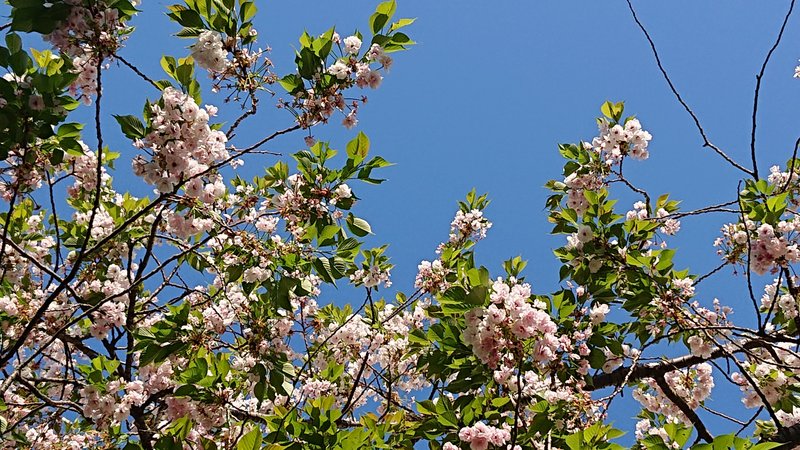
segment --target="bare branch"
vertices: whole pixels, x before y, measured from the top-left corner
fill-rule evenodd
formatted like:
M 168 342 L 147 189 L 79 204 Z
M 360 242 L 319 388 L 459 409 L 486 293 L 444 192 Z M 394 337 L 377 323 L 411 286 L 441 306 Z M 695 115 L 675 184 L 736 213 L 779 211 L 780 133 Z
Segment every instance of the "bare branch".
M 755 179 L 759 179 L 756 152 L 756 138 L 757 116 L 761 83 L 763 77 L 767 66 L 770 60 L 772 55 L 779 45 L 782 39 L 784 31 L 795 6 L 795 0 L 791 0 L 789 8 L 785 16 L 777 37 L 775 42 L 766 55 L 759 73 L 756 77 L 756 85 L 754 93 L 751 132 L 751 141 L 750 145 L 752 166 L 752 174 Z
M 680 409 L 682 413 L 686 416 L 693 425 L 697 431 L 698 437 L 708 442 L 712 442 L 713 438 L 698 415 L 689 406 L 683 399 L 674 392 L 665 380 L 663 376 L 655 378 L 656 383 L 668 399 Z
M 161 89 L 158 84 L 145 74 L 138 69 L 138 68 L 121 56 L 115 53 L 115 58 L 117 59 L 143 79 L 155 88 L 160 91 Z
M 658 67 L 668 84 L 670 89 L 679 102 L 691 117 L 704 142 L 703 146 L 710 148 L 714 151 L 735 168 L 755 178 L 755 174 L 735 161 L 717 146 L 710 142 L 697 116 L 680 95 L 665 69 L 662 63 L 655 44 L 650 35 L 639 19 L 630 0 L 626 0 L 634 20 L 645 36 L 650 46 Z
M 710 357 L 704 358 L 700 356 L 688 355 L 656 362 L 624 367 L 620 367 L 609 373 L 600 374 L 593 377 L 591 385 L 585 388 L 588 392 L 611 386 L 618 386 L 626 380 L 639 380 L 643 378 L 657 378 L 668 372 L 689 367 L 707 361 L 723 357 L 730 353 L 739 353 L 751 349 L 768 347 L 774 344 L 761 338 L 754 338 L 737 345 L 729 344 L 730 352 L 726 352 L 724 347 L 718 348 L 711 353 Z

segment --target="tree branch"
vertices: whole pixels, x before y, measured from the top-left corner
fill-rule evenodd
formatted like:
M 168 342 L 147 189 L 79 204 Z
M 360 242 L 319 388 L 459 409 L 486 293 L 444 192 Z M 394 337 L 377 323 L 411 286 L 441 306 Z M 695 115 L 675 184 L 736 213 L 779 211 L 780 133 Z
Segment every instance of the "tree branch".
M 670 89 L 679 102 L 691 117 L 704 142 L 703 146 L 712 149 L 726 161 L 734 167 L 755 178 L 755 173 L 736 162 L 717 146 L 710 142 L 697 116 L 680 95 L 662 64 L 661 60 L 654 42 L 649 33 L 640 21 L 630 0 L 626 0 L 634 20 L 645 36 L 650 46 L 658 67 L 669 86 Z
M 761 83 L 764 74 L 769 61 L 773 53 L 779 45 L 782 39 L 785 28 L 792 13 L 795 4 L 795 0 L 791 0 L 788 11 L 785 16 L 777 37 L 775 42 L 768 52 L 762 65 L 759 73 L 756 77 L 756 85 L 754 93 L 751 132 L 751 141 L 750 145 L 752 166 L 752 173 L 754 178 L 758 180 L 758 168 L 756 158 L 756 138 L 757 116 Z
M 655 378 L 656 383 L 668 399 L 680 409 L 682 413 L 686 416 L 693 425 L 697 431 L 698 437 L 708 442 L 712 442 L 713 438 L 698 415 L 689 406 L 683 399 L 674 392 L 662 376 Z
M 707 361 L 723 357 L 730 353 L 739 353 L 747 350 L 772 346 L 773 344 L 761 338 L 755 338 L 742 343 L 726 345 L 731 349 L 717 348 L 711 353 L 710 357 L 706 358 L 700 356 L 688 355 L 656 362 L 620 367 L 609 373 L 598 374 L 592 377 L 591 384 L 584 388 L 588 391 L 594 391 L 607 387 L 620 385 L 625 380 L 639 380 L 643 378 L 659 378 L 668 372 L 689 367 Z

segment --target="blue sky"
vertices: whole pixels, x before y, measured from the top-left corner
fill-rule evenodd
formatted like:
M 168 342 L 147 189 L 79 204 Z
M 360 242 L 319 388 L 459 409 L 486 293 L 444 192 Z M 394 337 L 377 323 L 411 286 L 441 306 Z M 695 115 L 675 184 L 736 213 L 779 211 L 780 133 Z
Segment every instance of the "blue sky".
M 563 238 L 550 236 L 543 203 L 548 193 L 542 186 L 549 178 L 560 178 L 562 160 L 556 150 L 557 143 L 590 140 L 596 133 L 595 120 L 603 100 L 626 101 L 626 114 L 635 114 L 653 135 L 650 160 L 626 164 L 626 176 L 655 196 L 668 192 L 688 209 L 735 198 L 739 174 L 707 148 L 659 73 L 642 34 L 632 20 L 624 2 L 517 2 L 436 2 L 400 0 L 397 15 L 418 18 L 408 33 L 420 44 L 396 56 L 396 63 L 378 91 L 368 90 L 369 102 L 359 113 L 359 126 L 351 132 L 336 124 L 314 129 L 313 135 L 339 149 L 360 130 L 371 136 L 372 151 L 397 164 L 383 171 L 389 181 L 379 186 L 352 186 L 363 200 L 357 210 L 372 223 L 376 242 L 389 242 L 398 284 L 412 280 L 418 260 L 432 257 L 434 247 L 445 238 L 457 202 L 472 188 L 489 193 L 492 201 L 487 214 L 495 225 L 478 252 L 487 265 L 497 266 L 504 258 L 521 254 L 530 260 L 528 278 L 543 291 L 552 290 L 557 277 L 551 251 Z M 706 128 L 711 140 L 742 164 L 749 164 L 749 129 L 755 75 L 776 34 L 788 3 L 728 2 L 724 11 L 711 2 L 677 1 L 668 5 L 647 1 L 637 5 L 639 15 L 655 39 L 669 73 Z M 256 24 L 262 45 L 270 45 L 277 74 L 291 73 L 294 47 L 303 29 L 319 34 L 334 24 L 343 36 L 355 28 L 363 29 L 375 2 L 337 3 L 308 0 L 301 9 L 295 2 L 261 2 Z M 800 81 L 791 78 L 800 52 L 797 30 L 792 20 L 764 78 L 758 137 L 760 170 L 765 174 L 770 165 L 787 161 L 796 136 L 790 124 L 797 118 L 792 109 L 800 98 Z M 167 3 L 145 1 L 133 23 L 138 28 L 121 54 L 154 78 L 163 77 L 158 61 L 161 54 L 186 55 L 190 40 L 168 39 L 178 28 L 162 14 Z M 723 217 L 684 221 L 683 231 L 673 240 L 685 265 L 700 273 L 718 262 L 711 245 Z M 140 114 L 144 94 L 153 98 L 157 93 L 123 67 L 116 67 L 106 77 L 105 111 L 116 114 Z M 276 100 L 263 95 L 260 116 L 245 123 L 233 144 L 242 147 L 292 123 L 290 115 L 272 108 Z M 276 140 L 268 149 L 289 155 L 303 146 L 300 133 Z M 111 120 L 105 131 L 116 151 L 130 149 Z M 244 174 L 257 173 L 275 162 L 268 156 L 249 159 Z M 237 112 L 235 105 L 222 106 L 222 95 L 206 92 L 204 102 L 220 105 L 232 118 Z M 636 199 L 618 188 L 623 210 Z
M 550 236 L 543 203 L 548 193 L 542 186 L 549 178 L 559 178 L 563 162 L 556 150 L 557 143 L 591 139 L 596 131 L 594 119 L 603 100 L 626 101 L 626 114 L 635 114 L 653 137 L 650 160 L 625 164 L 629 179 L 655 197 L 668 191 L 687 210 L 734 199 L 740 175 L 702 145 L 700 136 L 659 73 L 643 35 L 633 21 L 625 2 L 552 1 L 520 2 L 398 0 L 398 16 L 419 18 L 408 33 L 420 44 L 396 57 L 395 65 L 379 90 L 369 92 L 369 103 L 361 109 L 358 129 L 349 132 L 336 124 L 313 131 L 316 137 L 340 149 L 360 129 L 370 136 L 374 152 L 397 164 L 383 172 L 390 181 L 378 187 L 352 185 L 356 194 L 363 199 L 356 210 L 372 224 L 375 244 L 390 243 L 389 253 L 397 267 L 393 274 L 396 287 L 410 291 L 419 260 L 433 258 L 435 246 L 445 238 L 458 201 L 472 188 L 489 193 L 492 202 L 486 214 L 495 225 L 478 248 L 478 260 L 499 275 L 501 261 L 516 254 L 530 260 L 526 275 L 538 293 L 556 290 L 558 265 L 551 251 L 562 244 L 564 237 Z M 756 73 L 775 38 L 789 2 L 675 0 L 668 2 L 635 2 L 638 14 L 655 40 L 666 67 L 682 95 L 699 116 L 711 140 L 742 164 L 749 165 L 750 119 Z M 260 9 L 256 22 L 261 44 L 271 46 L 277 74 L 292 72 L 293 52 L 302 29 L 318 35 L 334 24 L 343 36 L 355 28 L 364 29 L 376 1 L 340 2 L 308 0 L 301 2 L 257 2 Z M 800 53 L 800 21 L 794 16 L 764 78 L 759 115 L 758 149 L 760 172 L 767 174 L 769 166 L 786 162 L 796 139 L 800 81 L 791 78 Z M 179 28 L 163 15 L 167 3 L 145 0 L 133 23 L 138 29 L 121 54 L 154 78 L 163 78 L 158 61 L 162 53 L 184 57 L 191 42 L 168 38 Z M 702 274 L 719 264 L 712 243 L 726 217 L 718 215 L 683 221 L 682 231 L 670 244 L 678 249 L 677 264 Z M 106 79 L 105 112 L 119 114 L 140 114 L 144 95 L 155 97 L 155 91 L 123 67 L 114 68 Z M 699 298 L 706 304 L 716 297 L 738 309 L 738 321 L 751 324 L 743 276 L 731 280 L 729 270 L 699 287 Z M 292 124 L 290 115 L 270 108 L 274 100 L 262 97 L 264 114 L 242 125 L 236 145 L 242 147 L 271 132 Z M 276 140 L 268 149 L 289 154 L 304 146 L 299 133 Z M 113 150 L 133 151 L 113 121 L 106 121 L 105 130 Z M 272 156 L 250 158 L 245 173 L 257 173 L 274 162 Z M 623 213 L 636 200 L 616 187 Z M 222 97 L 208 92 L 203 101 L 221 106 Z M 636 412 L 632 409 L 617 413 L 621 426 Z M 714 391 L 715 403 L 740 404 Z M 130 175 L 116 174 L 118 188 Z M 615 406 L 634 408 L 627 398 Z M 756 280 L 757 293 L 766 281 Z

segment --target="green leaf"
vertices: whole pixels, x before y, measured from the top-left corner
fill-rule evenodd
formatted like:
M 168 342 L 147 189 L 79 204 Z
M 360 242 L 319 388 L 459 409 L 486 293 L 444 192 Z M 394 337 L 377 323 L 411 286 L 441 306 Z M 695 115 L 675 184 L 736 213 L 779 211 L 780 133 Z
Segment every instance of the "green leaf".
M 32 65 L 32 61 L 28 54 L 24 51 L 20 51 L 10 55 L 9 60 L 9 65 L 13 70 L 16 75 L 21 76 L 25 74 Z
M 160 62 L 161 66 L 166 73 L 171 77 L 175 78 L 175 70 L 177 66 L 177 63 L 174 57 L 165 55 L 161 58 Z
M 380 3 L 376 8 L 376 13 L 386 14 L 390 19 L 394 15 L 396 8 L 396 0 L 390 0 Z
M 373 34 L 379 34 L 380 32 L 389 20 L 390 19 L 388 15 L 377 12 L 372 14 L 369 21 L 370 28 Z
M 166 14 L 172 19 L 184 27 L 197 28 L 206 28 L 201 17 L 198 12 L 188 9 L 176 9 L 180 5 L 175 5 L 169 8 L 174 10 L 173 12 Z
M 336 274 L 332 266 L 330 259 L 326 258 L 318 258 L 314 260 L 313 264 L 318 274 L 324 281 L 335 284 Z
M 472 305 L 483 305 L 486 301 L 488 293 L 488 289 L 484 286 L 477 286 L 469 292 L 469 293 L 466 297 L 466 302 Z
M 64 153 L 63 149 L 57 148 L 52 151 L 53 152 L 50 157 L 50 163 L 54 165 L 59 164 L 63 161 Z
M 193 59 L 191 59 L 178 66 L 175 72 L 175 79 L 184 86 L 189 87 L 194 79 L 194 68 Z
M 390 31 L 395 31 L 399 29 L 412 24 L 415 22 L 416 18 L 402 18 L 404 19 L 400 19 L 392 24 L 390 28 Z
M 448 410 L 438 415 L 437 418 L 440 424 L 449 427 L 458 428 L 459 426 L 457 417 L 453 411 Z
M 365 159 L 368 154 L 370 146 L 370 140 L 363 132 L 359 132 L 357 136 L 347 144 L 346 149 L 348 157 L 354 160 L 354 164 L 358 164 Z
M 355 217 L 352 213 L 348 215 L 346 223 L 351 232 L 360 237 L 363 237 L 367 235 L 372 233 L 371 228 L 367 221 L 363 219 Z
M 238 441 L 237 446 L 237 450 L 260 450 L 261 446 L 262 438 L 262 434 L 260 429 L 257 427 L 252 430 L 246 434 Z
M 750 450 L 770 450 L 774 448 L 780 447 L 785 444 L 771 442 L 763 442 L 765 443 L 761 443 L 757 444 L 750 448 Z
M 164 90 L 168 87 L 173 87 L 172 83 L 168 80 L 159 80 L 155 81 L 155 83 L 158 88 L 163 91 Z
M 124 135 L 130 139 L 137 139 L 144 138 L 146 134 L 146 130 L 144 124 L 136 117 L 132 115 L 127 115 L 123 116 L 119 115 L 112 116 L 116 119 L 119 124 Z
M 177 37 L 184 38 L 197 38 L 204 30 L 201 28 L 187 27 L 183 27 L 176 35 Z
M 584 434 L 582 429 L 576 433 L 570 435 L 565 438 L 565 442 L 570 450 L 580 450 L 584 448 Z
M 392 44 L 403 45 L 412 45 L 416 43 L 410 39 L 405 33 L 400 32 L 393 34 L 391 41 Z
M 304 84 L 303 79 L 299 76 L 295 74 L 289 74 L 280 79 L 279 82 L 284 89 L 289 93 L 293 95 L 304 90 Z
M 18 34 L 14 33 L 8 33 L 5 38 L 6 44 L 10 53 L 16 53 L 21 51 L 22 41 Z
M 257 12 L 257 8 L 254 3 L 250 1 L 247 1 L 241 4 L 240 11 L 240 17 L 242 22 L 246 22 L 253 18 Z
M 76 137 L 80 137 L 80 132 L 83 128 L 83 124 L 77 123 L 64 123 L 58 128 L 57 135 L 61 138 Z

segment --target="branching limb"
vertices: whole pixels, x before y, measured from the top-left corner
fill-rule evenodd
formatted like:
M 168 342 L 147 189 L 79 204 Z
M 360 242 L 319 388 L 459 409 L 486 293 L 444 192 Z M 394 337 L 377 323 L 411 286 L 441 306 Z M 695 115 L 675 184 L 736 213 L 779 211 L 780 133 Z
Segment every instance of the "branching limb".
M 761 83 L 763 77 L 767 66 L 770 60 L 772 55 L 779 45 L 782 39 L 786 26 L 795 6 L 795 0 L 791 0 L 789 8 L 785 16 L 777 37 L 775 42 L 766 55 L 759 73 L 756 77 L 756 85 L 754 95 L 751 130 L 751 141 L 750 146 L 752 166 L 752 174 L 755 179 L 759 179 L 756 152 L 756 138 L 757 116 Z M 791 172 L 790 177 L 791 180 Z
M 121 62 L 135 73 L 144 80 L 154 87 L 160 91 L 161 89 L 156 82 L 149 77 L 138 69 L 138 68 L 121 56 L 115 53 L 114 57 Z
M 713 438 L 702 421 L 692 408 L 679 396 L 674 392 L 665 380 L 663 376 L 655 378 L 656 383 L 668 399 L 680 409 L 683 414 L 687 417 L 697 431 L 698 434 L 698 438 L 705 440 L 707 442 L 712 442 Z
M 691 117 L 704 142 L 703 146 L 710 148 L 731 165 L 737 169 L 755 178 L 756 174 L 735 161 L 722 150 L 711 142 L 708 137 L 697 116 L 681 96 L 665 69 L 662 63 L 654 42 L 649 33 L 639 19 L 630 0 L 626 0 L 634 20 L 645 36 L 650 46 L 658 67 L 669 86 L 670 89 L 679 102 Z

